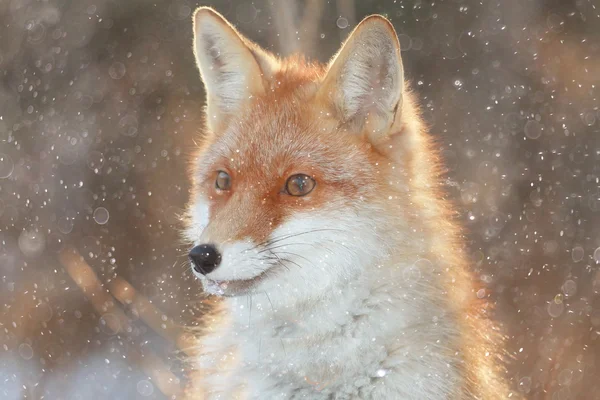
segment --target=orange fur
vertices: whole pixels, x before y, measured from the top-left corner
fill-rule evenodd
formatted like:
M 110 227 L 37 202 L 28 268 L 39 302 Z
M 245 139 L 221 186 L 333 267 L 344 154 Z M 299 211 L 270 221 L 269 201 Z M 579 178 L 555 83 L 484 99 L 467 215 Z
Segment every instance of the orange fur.
M 489 320 L 489 304 L 476 296 L 478 288 L 469 269 L 469 263 L 464 253 L 463 234 L 450 201 L 442 186 L 442 160 L 436 145 L 421 120 L 413 93 L 405 86 L 399 108 L 391 124 L 379 133 L 372 123 L 345 126 L 339 115 L 341 111 L 332 105 L 331 96 L 339 82 L 327 78 L 328 66 L 308 62 L 299 56 L 278 60 L 243 38 L 253 55 L 264 58 L 271 70 L 263 73 L 265 90 L 253 88 L 252 94 L 236 112 L 234 117 L 229 115 L 204 134 L 203 144 L 194 157 L 192 172 L 194 183 L 191 206 L 200 195 L 207 196 L 210 206 L 210 223 L 202 235 L 217 243 L 249 238 L 256 243 L 265 241 L 273 231 L 296 212 L 320 209 L 329 204 L 352 207 L 356 201 L 375 204 L 391 216 L 401 219 L 414 231 L 415 241 L 411 246 L 400 247 L 394 257 L 410 259 L 425 254 L 438 268 L 432 273 L 433 287 L 444 290 L 442 309 L 448 310 L 461 329 L 455 343 L 446 344 L 450 352 L 458 351 L 461 361 L 457 366 L 463 381 L 461 394 L 457 398 L 495 399 L 519 396 L 508 389 L 504 376 L 504 354 L 501 331 Z M 281 194 L 287 176 L 302 172 L 315 178 L 317 189 L 305 197 L 295 198 Z M 220 170 L 228 172 L 234 182 L 231 192 L 221 192 L 214 187 L 215 173 Z M 193 379 L 189 397 L 194 399 L 198 390 Z M 395 34 L 389 22 L 385 27 Z M 346 134 L 359 125 L 359 130 Z M 352 56 L 341 52 L 342 58 Z

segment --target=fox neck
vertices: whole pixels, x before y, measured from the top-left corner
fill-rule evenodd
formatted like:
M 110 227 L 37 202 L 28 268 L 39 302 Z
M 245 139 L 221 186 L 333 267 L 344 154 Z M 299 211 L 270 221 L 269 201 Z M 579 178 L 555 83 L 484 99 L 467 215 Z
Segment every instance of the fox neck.
M 368 288 L 360 290 L 359 285 L 367 279 L 363 277 L 358 277 L 352 289 L 337 287 L 322 290 L 319 294 L 312 298 L 296 301 L 288 298 L 283 300 L 283 294 L 263 292 L 240 297 L 230 298 L 226 300 L 233 317 L 234 323 L 239 328 L 250 330 L 258 329 L 267 334 L 270 326 L 272 330 L 271 335 L 276 336 L 283 335 L 300 330 L 305 334 L 319 334 L 335 329 L 336 323 L 332 316 L 349 313 L 355 303 L 359 302 L 368 295 Z

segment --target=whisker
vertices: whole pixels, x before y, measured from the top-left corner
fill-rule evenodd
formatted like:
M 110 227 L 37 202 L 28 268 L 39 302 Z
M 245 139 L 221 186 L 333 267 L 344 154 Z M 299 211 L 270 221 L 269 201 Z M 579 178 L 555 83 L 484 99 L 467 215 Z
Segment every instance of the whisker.
M 257 253 L 259 254 L 276 249 L 289 246 L 298 245 L 304 245 L 313 247 L 317 247 L 317 246 L 313 244 L 307 243 L 293 242 L 295 243 L 291 243 L 281 244 L 277 246 L 270 246 L 266 247 L 262 250 Z
M 280 336 L 280 340 L 284 353 L 284 354 L 287 358 L 287 354 L 284 343 L 282 338 Z
M 291 260 L 287 259 L 283 259 L 276 253 L 272 251 L 270 251 L 270 255 L 271 254 L 278 260 L 280 265 L 284 266 L 289 272 L 289 268 L 283 264 L 284 260 L 285 262 L 289 262 L 297 266 L 301 269 L 303 268 L 298 264 Z
M 262 345 L 262 336 L 259 340 L 259 344 L 258 359 L 260 361 Z
M 294 237 L 308 234 L 316 232 L 327 231 L 338 231 L 342 232 L 344 230 L 332 228 L 320 228 L 293 234 L 289 234 L 280 236 L 270 239 L 268 239 L 258 244 L 252 248 L 246 251 L 250 251 L 262 246 L 269 245 Z
M 285 248 L 289 246 L 303 245 L 312 247 L 316 249 L 321 249 L 326 251 L 333 255 L 335 255 L 335 254 L 332 250 L 327 247 L 323 247 L 318 245 L 319 244 L 305 243 L 297 242 L 294 242 L 290 243 L 285 243 L 287 244 L 271 247 L 268 248 L 272 250 L 280 248 Z
M 249 307 L 249 315 L 248 324 L 249 326 L 251 322 L 252 308 L 252 303 L 253 305 L 252 298 L 252 293 L 249 293 L 248 299 Z
M 295 265 L 299 268 L 302 269 L 302 266 L 295 262 L 291 260 L 287 259 L 282 259 L 279 261 L 284 262 L 289 262 Z
M 293 252 L 288 252 L 280 251 L 279 254 L 286 254 L 293 255 L 293 256 L 301 258 L 308 262 L 309 264 L 313 265 L 313 264 L 310 260 L 305 257 L 298 254 L 292 253 Z M 287 259 L 284 260 L 292 262 L 290 261 L 292 260 Z
M 173 268 L 179 269 L 180 268 L 186 271 L 191 269 L 188 262 L 184 261 L 179 261 L 181 262 L 176 262 L 177 265 L 176 266 L 174 263 Z
M 275 313 L 275 311 L 272 303 L 270 297 L 269 298 L 268 292 L 264 291 L 266 292 L 263 292 L 266 296 L 268 300 L 271 307 L 273 313 Z
M 289 246 L 300 245 L 310 246 L 317 249 L 321 249 L 325 250 L 329 252 L 333 255 L 334 253 L 332 250 L 326 247 L 317 246 L 317 245 L 309 243 L 293 242 L 294 243 L 289 243 L 281 244 L 277 246 L 269 246 L 258 252 L 258 255 L 267 251 L 276 249 Z M 348 250 L 348 251 L 352 251 L 349 247 L 344 244 L 340 242 L 334 241 L 330 241 L 332 242 L 327 242 L 336 245 L 338 245 Z

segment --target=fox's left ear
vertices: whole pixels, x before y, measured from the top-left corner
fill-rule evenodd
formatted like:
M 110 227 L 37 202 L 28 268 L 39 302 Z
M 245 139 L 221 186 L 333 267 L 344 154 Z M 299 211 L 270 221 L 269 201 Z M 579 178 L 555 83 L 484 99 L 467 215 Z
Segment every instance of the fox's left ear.
M 255 44 L 244 37 L 220 14 L 208 7 L 199 7 L 194 14 L 194 53 L 199 70 L 207 92 L 207 125 L 214 132 L 225 125 L 231 116 L 236 114 L 250 98 L 265 92 L 265 81 L 269 79 L 275 67 L 275 58 Z
M 334 111 L 349 130 L 360 132 L 366 130 L 371 134 L 377 135 L 388 130 L 394 121 L 396 113 L 401 109 L 404 85 L 403 70 L 400 52 L 400 45 L 395 31 L 391 23 L 382 16 L 371 16 L 366 18 L 356 27 L 338 53 L 331 62 L 327 73 L 318 94 L 320 98 L 333 106 Z

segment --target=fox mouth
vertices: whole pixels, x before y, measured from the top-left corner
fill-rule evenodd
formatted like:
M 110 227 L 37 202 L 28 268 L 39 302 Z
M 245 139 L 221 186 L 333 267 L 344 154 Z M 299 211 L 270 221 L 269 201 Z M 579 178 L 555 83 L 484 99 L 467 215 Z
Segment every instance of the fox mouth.
M 201 279 L 204 291 L 209 294 L 225 297 L 233 297 L 245 295 L 253 292 L 258 285 L 274 272 L 277 266 L 272 266 L 255 277 L 248 279 L 216 280 L 208 278 L 202 275 Z
M 209 294 L 226 297 L 231 297 L 240 296 L 249 293 L 256 285 L 256 281 L 254 278 L 245 280 L 214 280 L 207 278 L 203 278 L 202 281 L 204 291 Z

